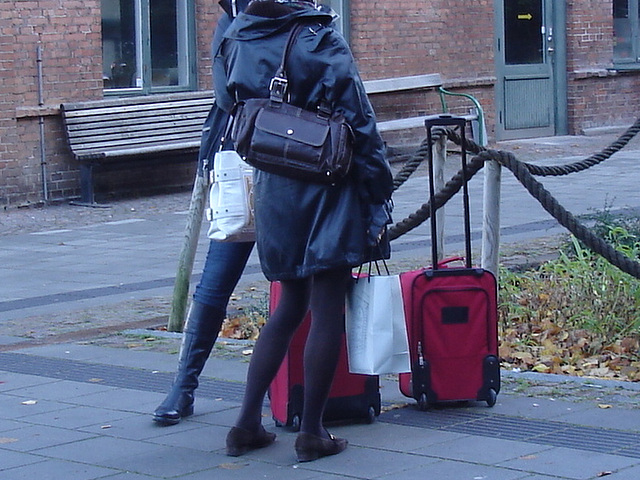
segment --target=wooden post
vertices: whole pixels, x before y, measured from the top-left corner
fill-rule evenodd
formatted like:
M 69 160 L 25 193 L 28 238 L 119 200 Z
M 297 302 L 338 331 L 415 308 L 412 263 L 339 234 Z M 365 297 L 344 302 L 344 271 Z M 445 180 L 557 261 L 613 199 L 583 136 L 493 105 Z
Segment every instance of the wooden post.
M 441 191 L 444 186 L 444 170 L 446 159 L 447 135 L 443 135 L 434 143 L 433 150 L 433 155 L 434 163 L 433 167 L 434 177 L 435 192 Z M 444 242 L 445 220 L 445 205 L 436 211 L 436 224 L 437 242 L 438 262 L 444 258 Z
M 494 160 L 485 162 L 484 169 L 483 215 L 482 250 L 482 257 L 481 264 L 482 268 L 491 271 L 498 278 L 499 256 L 500 228 L 500 205 L 501 183 L 501 165 Z
M 202 223 L 203 214 L 208 192 L 206 178 L 197 174 L 195 180 L 191 198 L 183 246 L 180 255 L 174 287 L 171 310 L 167 330 L 173 332 L 182 332 L 185 323 L 188 301 L 190 281 Z

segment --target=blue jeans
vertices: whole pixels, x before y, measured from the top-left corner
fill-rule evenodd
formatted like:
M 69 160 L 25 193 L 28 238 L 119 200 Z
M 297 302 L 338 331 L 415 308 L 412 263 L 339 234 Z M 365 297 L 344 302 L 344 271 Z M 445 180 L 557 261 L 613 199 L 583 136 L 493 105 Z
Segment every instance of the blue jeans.
M 254 246 L 254 242 L 242 242 L 244 243 L 210 241 L 209 249 L 206 258 L 201 279 L 196 288 L 193 296 L 194 300 L 200 303 L 219 308 L 220 310 L 225 311 L 230 297 L 238 282 Z

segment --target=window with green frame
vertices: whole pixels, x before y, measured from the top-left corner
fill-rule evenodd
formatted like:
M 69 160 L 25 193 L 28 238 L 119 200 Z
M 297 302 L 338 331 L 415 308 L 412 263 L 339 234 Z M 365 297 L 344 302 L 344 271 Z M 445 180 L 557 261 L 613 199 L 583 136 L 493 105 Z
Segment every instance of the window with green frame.
M 640 10 L 639 6 L 640 0 L 613 0 L 614 37 L 615 36 L 613 56 L 615 65 L 619 68 L 640 68 Z
M 195 84 L 195 32 L 193 2 L 189 0 L 101 0 L 102 25 L 103 74 L 105 92 L 122 93 L 152 93 L 192 89 Z

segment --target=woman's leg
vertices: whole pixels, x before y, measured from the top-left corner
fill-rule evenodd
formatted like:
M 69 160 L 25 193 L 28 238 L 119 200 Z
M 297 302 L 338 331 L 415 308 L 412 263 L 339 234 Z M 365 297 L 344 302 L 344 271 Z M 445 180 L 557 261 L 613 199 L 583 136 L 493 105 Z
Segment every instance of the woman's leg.
M 212 306 L 225 311 L 230 297 L 236 286 L 245 268 L 246 264 L 254 246 L 254 242 L 221 242 L 211 241 L 209 246 L 201 278 L 195 289 L 193 297 L 196 302 Z
M 344 269 L 328 271 L 314 276 L 311 300 L 312 323 L 304 353 L 304 366 L 305 380 L 304 401 L 300 432 L 295 443 L 296 454 L 300 462 L 312 461 L 325 456 L 338 454 L 346 448 L 348 443 L 345 439 L 336 438 L 330 435 L 322 425 L 323 414 L 329 394 L 339 356 L 344 328 L 344 301 L 346 290 L 350 277 L 350 269 Z
M 240 428 L 252 432 L 258 432 L 261 427 L 262 407 L 265 395 L 285 356 L 294 333 L 302 321 L 308 310 L 309 297 L 311 284 L 310 279 L 291 281 L 281 281 L 282 290 L 279 304 L 261 331 L 253 352 L 248 372 L 246 388 L 240 413 L 235 425 Z
M 312 321 L 304 353 L 304 366 L 305 386 L 303 412 L 301 422 L 301 432 L 325 438 L 330 438 L 322 424 L 322 419 L 338 360 L 344 328 L 344 301 L 347 287 L 350 277 L 350 269 L 345 268 L 323 272 L 314 276 L 310 302 Z
M 180 350 L 177 373 L 172 387 L 166 398 L 156 409 L 153 415 L 153 420 L 162 425 L 174 425 L 180 422 L 181 418 L 191 415 L 193 411 L 194 392 L 198 385 L 198 378 L 210 354 L 224 320 L 229 297 L 235 288 L 253 248 L 253 243 L 223 243 L 211 241 L 205 263 L 201 280 L 197 286 L 184 329 L 183 341 Z

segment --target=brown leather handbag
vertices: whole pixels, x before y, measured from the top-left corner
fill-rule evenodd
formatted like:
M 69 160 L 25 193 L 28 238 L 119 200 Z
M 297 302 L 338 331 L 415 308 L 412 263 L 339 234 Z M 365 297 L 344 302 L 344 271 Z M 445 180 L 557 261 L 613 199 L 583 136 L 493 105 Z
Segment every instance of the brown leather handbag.
M 289 35 L 279 68 L 270 85 L 270 98 L 255 98 L 237 102 L 235 107 L 234 122 L 231 136 L 237 152 L 251 165 L 259 169 L 292 178 L 317 183 L 331 184 L 338 183 L 346 177 L 351 167 L 353 132 L 341 114 L 332 112 L 325 101 L 321 102 L 316 112 L 306 110 L 292 105 L 285 101 L 288 84 L 286 69 L 287 57 L 296 38 L 303 25 L 297 23 Z

